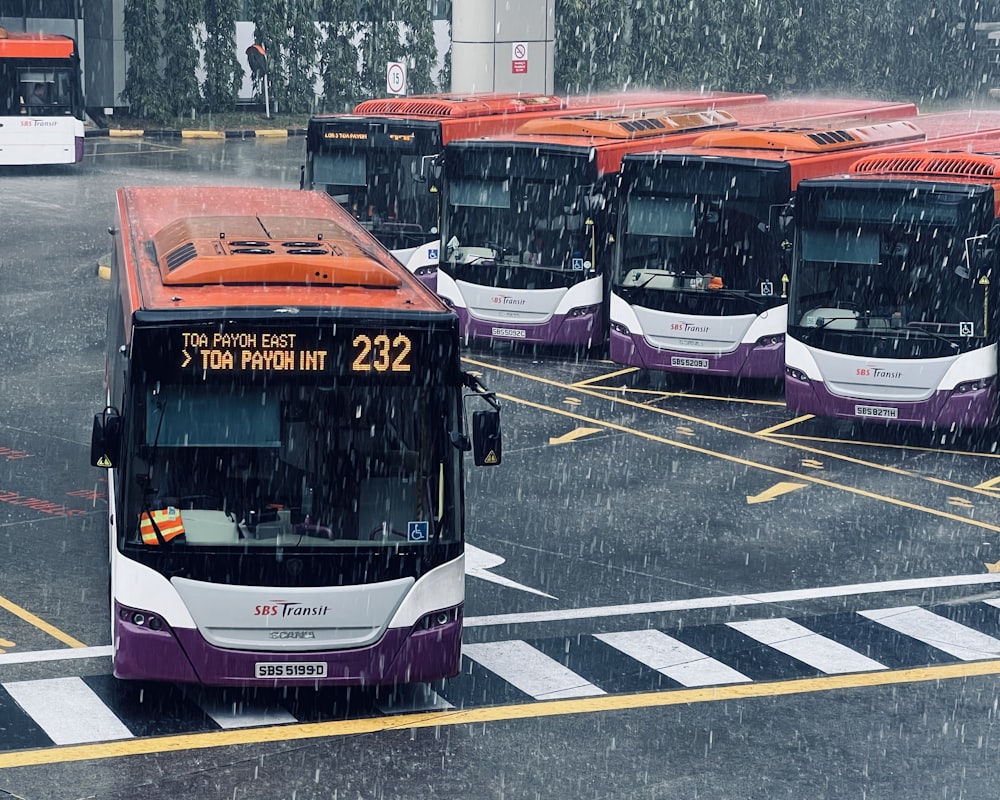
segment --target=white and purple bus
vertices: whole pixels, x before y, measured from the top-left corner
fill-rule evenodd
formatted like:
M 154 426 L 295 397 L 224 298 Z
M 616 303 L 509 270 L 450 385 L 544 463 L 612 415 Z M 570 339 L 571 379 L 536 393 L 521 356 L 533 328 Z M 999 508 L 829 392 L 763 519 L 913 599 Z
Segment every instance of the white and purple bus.
M 84 150 L 84 116 L 80 63 L 74 40 L 66 36 L 40 33 L 14 33 L 0 27 L 0 165 L 26 165 L 71 164 L 82 161 Z
M 937 431 L 984 428 L 996 422 L 998 337 L 997 257 L 1000 234 L 997 223 L 1000 143 L 999 139 L 937 151 L 932 150 L 866 157 L 853 165 L 849 176 L 802 182 L 796 202 L 797 231 L 790 290 L 785 372 L 786 403 L 791 410 L 829 418 L 923 427 Z
M 793 228 L 792 202 L 800 180 L 842 174 L 862 155 L 924 146 L 929 139 L 941 142 L 1000 129 L 1000 111 L 960 111 L 921 115 L 913 113 L 888 122 L 845 118 L 808 123 L 800 120 L 771 126 L 752 126 L 703 134 L 690 146 L 653 153 L 631 153 L 623 159 L 618 198 L 619 209 L 610 298 L 610 357 L 617 363 L 667 372 L 782 381 L 784 373 L 784 351 Z
M 609 273 L 615 234 L 613 210 L 623 158 L 631 154 L 687 145 L 707 132 L 821 114 L 871 114 L 880 120 L 917 112 L 912 104 L 888 104 L 830 99 L 781 100 L 705 109 L 662 109 L 655 113 L 591 113 L 531 120 L 508 135 L 453 141 L 445 146 L 440 190 L 442 251 L 436 291 L 457 310 L 465 340 L 505 341 L 527 344 L 604 350 L 607 341 Z
M 280 189 L 184 186 L 119 189 L 108 325 L 107 408 L 95 417 L 91 462 L 108 470 L 109 550 L 114 675 L 121 678 L 236 686 L 376 685 L 431 681 L 456 674 L 460 667 L 464 592 L 463 450 L 474 449 L 477 465 L 500 462 L 499 406 L 460 365 L 457 319 L 448 309 L 326 193 Z M 493 406 L 472 413 L 472 443 L 464 431 L 464 403 L 470 394 Z

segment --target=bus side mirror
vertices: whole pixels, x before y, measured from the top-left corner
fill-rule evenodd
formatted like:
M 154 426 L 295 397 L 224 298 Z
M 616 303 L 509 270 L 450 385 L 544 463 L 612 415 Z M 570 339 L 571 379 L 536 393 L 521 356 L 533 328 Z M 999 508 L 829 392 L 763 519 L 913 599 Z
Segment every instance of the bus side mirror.
M 121 448 L 121 418 L 117 409 L 108 406 L 101 414 L 95 415 L 92 430 L 91 453 L 91 466 L 103 468 L 111 468 L 117 465 Z
M 492 466 L 499 465 L 502 460 L 502 440 L 499 410 L 481 410 L 473 412 L 472 420 L 472 446 L 475 466 Z

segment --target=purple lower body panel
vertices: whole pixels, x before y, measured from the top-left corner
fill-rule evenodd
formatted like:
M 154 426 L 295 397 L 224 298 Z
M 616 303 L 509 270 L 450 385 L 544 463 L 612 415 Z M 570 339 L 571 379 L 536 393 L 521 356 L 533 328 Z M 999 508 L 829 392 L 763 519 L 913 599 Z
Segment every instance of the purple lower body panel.
M 786 406 L 792 411 L 830 418 L 883 423 L 887 425 L 919 426 L 938 429 L 983 428 L 990 426 L 995 419 L 997 398 L 995 384 L 965 392 L 949 391 L 935 392 L 928 400 L 919 402 L 894 402 L 882 400 L 864 400 L 833 395 L 822 382 L 800 380 L 786 375 L 785 389 Z
M 654 370 L 746 378 L 757 378 L 779 380 L 784 372 L 784 343 L 764 345 L 753 343 L 740 344 L 733 352 L 716 354 L 706 353 L 689 353 L 652 347 L 641 335 L 627 334 L 612 329 L 610 336 L 610 359 L 616 363 Z
M 174 630 L 162 622 L 156 631 L 149 626 L 155 616 L 143 612 L 143 625 L 133 623 L 135 611 L 115 603 L 115 636 L 114 673 L 116 678 L 201 684 L 212 686 L 369 686 L 429 682 L 458 674 L 461 661 L 462 608 L 450 616 L 452 621 L 429 628 L 390 629 L 373 645 L 357 649 L 302 652 L 269 652 L 226 649 L 209 644 L 199 631 L 185 628 Z M 315 665 L 321 662 L 326 664 L 326 677 L 255 677 L 257 664 L 278 665 L 284 671 L 289 669 L 286 665 Z
M 601 330 L 599 311 L 575 315 L 554 315 L 545 323 L 531 324 L 508 321 L 500 322 L 482 320 L 472 317 L 465 308 L 456 308 L 463 338 L 470 340 L 498 340 L 529 343 L 553 346 L 577 346 L 590 347 L 598 344 Z

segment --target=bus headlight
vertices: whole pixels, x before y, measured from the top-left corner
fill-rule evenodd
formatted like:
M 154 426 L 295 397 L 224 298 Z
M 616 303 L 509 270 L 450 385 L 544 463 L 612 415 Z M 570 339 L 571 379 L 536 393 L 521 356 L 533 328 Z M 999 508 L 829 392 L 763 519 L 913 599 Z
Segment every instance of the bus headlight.
M 611 330 L 616 333 L 626 336 L 630 336 L 630 332 L 628 328 L 624 325 L 620 323 L 616 322 L 612 322 L 610 325 Z
M 762 337 L 757 340 L 756 346 L 761 347 L 765 347 L 779 345 L 783 344 L 784 340 L 784 335 L 778 334 L 780 335 L 771 335 Z
M 986 389 L 992 382 L 992 378 L 984 378 L 973 381 L 965 382 L 959 384 L 955 387 L 955 391 L 961 393 L 966 393 Z
M 122 608 L 119 612 L 120 619 L 137 627 L 145 627 L 153 631 L 159 631 L 163 629 L 164 625 L 163 621 L 157 616 L 145 612 Z
M 461 615 L 461 607 L 455 607 L 449 609 L 441 610 L 424 615 L 417 623 L 416 628 L 422 630 L 429 630 L 449 624 L 458 621 Z
M 590 305 L 592 306 L 577 307 L 570 310 L 567 315 L 569 317 L 579 317 L 596 315 L 600 309 L 600 305 Z
M 803 372 L 795 368 L 786 366 L 785 369 L 786 376 L 792 379 L 805 383 L 809 383 L 810 381 L 809 377 Z

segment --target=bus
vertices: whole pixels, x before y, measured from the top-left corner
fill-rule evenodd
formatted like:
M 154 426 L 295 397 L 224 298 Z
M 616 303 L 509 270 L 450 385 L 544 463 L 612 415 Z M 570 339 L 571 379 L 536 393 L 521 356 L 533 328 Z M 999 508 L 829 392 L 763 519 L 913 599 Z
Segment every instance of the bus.
M 801 179 L 844 173 L 862 154 L 913 147 L 916 143 L 1000 127 L 1000 113 L 960 111 L 919 116 L 887 122 L 859 125 L 851 121 L 812 125 L 759 126 L 707 133 L 689 146 L 656 153 L 631 153 L 623 159 L 611 280 L 609 354 L 614 362 L 645 369 L 743 379 L 783 380 L 788 285 L 791 260 L 793 194 Z
M 81 84 L 81 70 L 76 44 L 72 38 L 54 34 L 9 32 L 0 26 L 0 166 L 23 165 L 69 164 L 81 162 L 84 151 L 84 107 Z
M 1000 137 L 961 147 L 865 157 L 854 164 L 847 176 L 802 181 L 796 202 L 797 230 L 790 289 L 785 371 L 787 408 L 802 414 L 895 426 L 917 426 L 939 432 L 983 429 L 996 423 L 998 339 L 997 255 L 1000 250 L 1000 200 Z
M 94 419 L 90 462 L 107 470 L 113 662 L 116 677 L 220 686 L 371 685 L 433 681 L 459 671 L 464 601 L 463 454 L 471 448 L 476 465 L 501 463 L 499 404 L 477 379 L 462 371 L 455 315 L 325 193 L 251 187 L 124 187 L 117 192 L 108 329 L 106 406 Z M 476 404 L 468 431 L 466 408 Z
M 529 121 L 510 135 L 450 142 L 445 148 L 440 190 L 442 211 L 441 237 L 443 244 L 436 290 L 457 310 L 464 340 L 509 341 L 533 345 L 605 348 L 608 316 L 605 275 L 609 267 L 613 237 L 612 206 L 622 159 L 626 154 L 688 144 L 707 131 L 780 119 L 847 113 L 879 119 L 916 114 L 915 105 L 855 101 L 794 99 L 708 110 L 611 115 L 592 113 Z
M 356 106 L 352 114 L 327 114 L 312 116 L 307 127 L 305 163 L 302 170 L 301 188 L 323 190 L 336 197 L 414 272 L 433 288 L 439 253 L 439 209 L 436 195 L 428 191 L 426 178 L 431 162 L 449 141 L 511 132 L 526 120 L 587 110 L 606 109 L 613 112 L 625 109 L 679 106 L 706 108 L 723 102 L 728 107 L 766 101 L 766 95 L 716 92 L 651 90 L 566 97 L 541 94 L 459 94 L 425 95 L 367 100 Z

